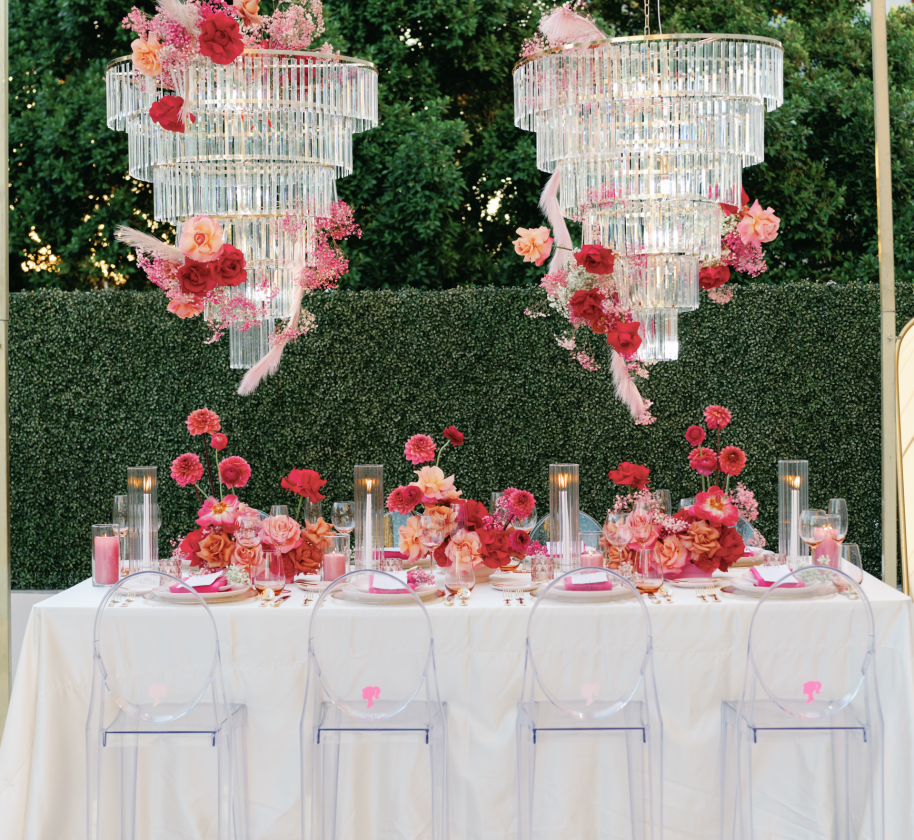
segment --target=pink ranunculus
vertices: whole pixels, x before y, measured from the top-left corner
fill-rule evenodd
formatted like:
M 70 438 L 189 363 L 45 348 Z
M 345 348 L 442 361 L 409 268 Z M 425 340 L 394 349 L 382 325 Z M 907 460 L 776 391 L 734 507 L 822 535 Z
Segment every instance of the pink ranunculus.
M 513 242 L 517 254 L 522 256 L 524 262 L 531 262 L 540 267 L 552 251 L 553 240 L 550 235 L 550 229 L 546 227 L 541 227 L 536 229 L 517 228 L 517 233 L 521 237 Z
M 133 65 L 138 72 L 148 77 L 154 78 L 160 74 L 162 69 L 159 59 L 159 53 L 163 46 L 159 43 L 157 35 L 153 33 L 146 40 L 138 38 L 131 43 Z
M 430 436 L 422 434 L 418 434 L 411 437 L 406 443 L 404 453 L 406 459 L 415 465 L 429 462 L 433 460 L 435 456 L 436 446 L 433 440 Z
M 277 549 L 282 553 L 286 553 L 299 546 L 303 540 L 300 525 L 291 517 L 284 515 L 267 517 L 262 523 L 262 540 Z
M 216 413 L 205 407 L 194 411 L 189 415 L 186 421 L 186 425 L 189 432 L 192 436 L 209 433 L 210 434 L 220 431 L 220 419 Z
M 653 547 L 659 535 L 659 528 L 655 525 L 652 513 L 641 508 L 637 508 L 626 517 L 626 525 L 631 533 L 632 540 L 630 547 L 648 549 Z
M 220 527 L 229 532 L 234 531 L 236 522 L 239 512 L 239 501 L 236 495 L 231 494 L 225 496 L 221 501 L 212 496 L 207 498 L 199 512 L 196 521 L 201 527 Z
M 246 486 L 251 476 L 251 469 L 248 463 L 244 459 L 239 456 L 230 456 L 219 463 L 219 472 L 222 483 L 231 488 L 238 488 Z
M 210 444 L 213 449 L 217 451 L 221 451 L 225 449 L 228 442 L 227 437 L 224 433 L 212 433 Z
M 718 469 L 718 462 L 714 451 L 705 447 L 698 446 L 693 449 L 689 455 L 689 466 L 699 474 L 706 477 L 710 476 L 714 471 Z
M 654 548 L 654 556 L 661 566 L 665 574 L 675 574 L 680 572 L 685 566 L 689 559 L 689 553 L 677 535 L 673 534 L 658 541 Z
M 704 416 L 708 430 L 721 430 L 727 427 L 732 419 L 732 415 L 730 411 L 723 406 L 715 405 L 710 405 L 704 411 Z
M 705 440 L 706 434 L 704 429 L 697 425 L 693 425 L 688 427 L 685 433 L 686 439 L 691 446 L 695 447 L 700 445 Z
M 195 484 L 203 477 L 204 469 L 199 457 L 195 454 L 190 453 L 186 453 L 179 456 L 172 462 L 171 471 L 171 476 L 179 486 L 185 487 L 191 484 Z
M 778 234 L 780 219 L 774 215 L 773 208 L 769 207 L 763 210 L 760 205 L 756 199 L 738 224 L 737 230 L 744 245 L 766 243 L 774 240 Z
M 179 299 L 171 300 L 167 306 L 167 310 L 172 313 L 183 319 L 194 317 L 202 313 L 204 308 L 204 301 L 199 297 L 194 295 Z
M 512 554 L 519 556 L 525 556 L 531 543 L 531 539 L 527 531 L 515 529 L 511 532 L 509 538 L 509 546 Z
M 463 444 L 464 440 L 464 434 L 458 430 L 455 426 L 451 425 L 443 430 L 443 435 L 455 448 Z
M 197 215 L 183 223 L 178 247 L 185 256 L 195 261 L 205 263 L 215 260 L 220 254 L 224 241 L 222 227 L 217 221 L 205 215 Z
M 410 512 L 418 504 L 422 501 L 423 493 L 414 483 L 400 488 L 404 507 Z
M 735 477 L 741 473 L 746 463 L 746 454 L 741 448 L 731 445 L 722 449 L 719 456 L 719 460 L 720 470 L 727 475 Z
M 704 519 L 716 526 L 724 525 L 729 526 L 734 526 L 738 520 L 739 516 L 738 510 L 729 500 L 720 487 L 713 486 L 706 492 L 699 493 L 696 498 L 696 502 L 689 509 L 690 514 L 699 519 Z

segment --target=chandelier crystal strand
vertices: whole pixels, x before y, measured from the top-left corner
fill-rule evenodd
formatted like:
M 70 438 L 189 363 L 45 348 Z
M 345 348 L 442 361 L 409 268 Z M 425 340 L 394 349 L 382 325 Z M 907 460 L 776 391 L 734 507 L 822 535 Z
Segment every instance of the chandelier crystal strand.
M 150 120 L 149 107 L 172 90 L 135 72 L 131 56 L 115 59 L 107 66 L 106 83 L 109 128 L 127 132 L 130 176 L 153 184 L 154 219 L 176 225 L 179 240 L 182 223 L 197 215 L 207 215 L 222 224 L 225 240 L 245 253 L 248 279 L 234 290 L 251 306 L 229 328 L 231 368 L 248 368 L 262 356 L 276 320 L 292 316 L 297 270 L 313 263 L 316 218 L 329 216 L 336 197 L 336 179 L 352 174 L 352 135 L 377 125 L 377 71 L 371 63 L 328 53 L 247 48 L 235 61 L 223 66 L 201 56 L 189 62 L 178 85 L 190 114 L 183 133 L 164 130 Z M 214 316 L 214 304 L 207 304 L 206 316 Z

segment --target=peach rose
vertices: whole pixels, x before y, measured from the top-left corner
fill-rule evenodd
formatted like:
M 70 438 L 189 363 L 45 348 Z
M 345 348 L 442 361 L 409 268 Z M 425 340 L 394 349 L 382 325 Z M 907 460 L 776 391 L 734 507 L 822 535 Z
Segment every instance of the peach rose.
M 263 19 L 258 15 L 259 9 L 259 0 L 233 0 L 233 6 L 241 17 L 245 26 L 261 25 Z
M 220 529 L 216 529 L 202 539 L 196 555 L 210 568 L 224 568 L 231 562 L 234 544 L 228 535 Z
M 135 69 L 142 74 L 149 77 L 156 77 L 162 72 L 158 54 L 162 47 L 156 35 L 152 33 L 147 40 L 137 39 L 132 42 L 132 58 Z
M 399 527 L 398 532 L 400 537 L 398 547 L 401 554 L 408 555 L 409 562 L 414 562 L 423 554 L 424 548 L 418 539 L 419 525 L 419 517 L 410 515 L 407 519 L 405 524 Z
M 521 237 L 514 241 L 515 252 L 523 257 L 524 262 L 531 262 L 540 267 L 552 251 L 553 240 L 550 236 L 550 229 L 546 227 L 541 227 L 536 229 L 517 228 L 517 232 Z
M 329 547 L 331 542 L 329 538 L 334 532 L 332 526 L 320 517 L 313 523 L 306 523 L 306 528 L 300 533 L 306 542 L 322 551 Z
M 233 551 L 231 560 L 232 564 L 240 568 L 248 570 L 255 567 L 259 563 L 261 556 L 261 551 L 260 546 L 248 547 L 236 544 Z
M 291 563 L 293 571 L 293 576 L 298 573 L 307 574 L 314 574 L 320 570 L 323 558 L 323 550 L 305 540 L 303 540 L 301 544 L 284 554 L 284 559 Z
M 446 495 L 454 492 L 454 475 L 445 477 L 442 469 L 436 466 L 427 466 L 416 470 L 417 480 L 409 485 L 418 487 L 423 496 L 423 502 L 427 499 L 434 501 L 441 499 Z
M 773 208 L 762 209 L 757 199 L 738 224 L 737 230 L 744 245 L 759 244 L 772 241 L 777 237 L 780 221 L 774 214 Z
M 679 573 L 689 560 L 688 552 L 677 535 L 671 535 L 658 541 L 654 548 L 654 556 L 657 560 L 666 574 Z
M 622 564 L 629 564 L 633 566 L 635 561 L 636 552 L 626 547 L 621 548 L 614 546 L 607 546 L 604 552 L 604 566 L 617 571 Z
M 217 258 L 223 246 L 223 230 L 218 222 L 205 215 L 198 215 L 184 222 L 178 247 L 185 256 L 198 262 L 209 262 Z
M 282 553 L 286 553 L 302 544 L 301 528 L 299 524 L 289 516 L 280 515 L 266 518 L 262 523 L 262 539 L 277 549 Z
M 475 567 L 482 563 L 481 548 L 481 542 L 479 536 L 474 532 L 459 529 L 452 536 L 445 550 L 445 555 L 451 563 L 460 564 L 468 563 Z
M 629 514 L 626 520 L 626 527 L 630 530 L 632 538 L 632 548 L 636 542 L 638 548 L 648 549 L 653 547 L 659 534 L 659 528 L 653 523 L 653 514 L 640 508 L 638 508 Z
M 168 311 L 183 319 L 193 317 L 202 313 L 205 304 L 201 298 L 194 296 L 189 296 L 184 298 L 170 301 L 167 307 Z
M 703 555 L 707 557 L 713 557 L 719 547 L 720 531 L 705 520 L 697 520 L 690 524 L 688 531 L 680 535 L 680 539 L 685 548 L 694 555 Z M 702 558 L 692 558 L 693 560 Z

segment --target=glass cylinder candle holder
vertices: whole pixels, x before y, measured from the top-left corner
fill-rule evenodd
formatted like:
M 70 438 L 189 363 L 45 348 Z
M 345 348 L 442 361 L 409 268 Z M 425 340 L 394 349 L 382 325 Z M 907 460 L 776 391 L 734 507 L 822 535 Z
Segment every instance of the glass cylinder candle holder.
M 557 558 L 558 572 L 563 573 L 579 568 L 581 564 L 581 543 L 579 537 L 579 468 L 577 464 L 551 464 L 549 468 L 550 510 L 550 554 Z
M 92 525 L 92 583 L 96 586 L 109 586 L 117 583 L 120 577 L 119 547 L 120 541 L 117 525 L 113 524 L 98 524 Z
M 120 577 L 126 576 L 129 572 L 128 549 L 128 528 L 127 524 L 128 516 L 128 495 L 114 495 L 113 512 L 112 520 L 116 527 L 119 538 L 119 547 Z
M 778 553 L 793 557 L 808 556 L 809 550 L 800 537 L 800 513 L 808 508 L 808 460 L 778 460 L 779 533 Z
M 130 467 L 128 471 L 128 557 L 130 572 L 149 571 L 158 571 L 158 540 L 159 518 L 157 499 L 157 467 Z
M 383 465 L 356 465 L 354 469 L 355 515 L 355 569 L 379 569 L 384 556 L 384 516 Z
M 321 575 L 322 580 L 329 582 L 334 580 L 347 572 L 349 565 L 350 543 L 350 535 L 346 533 L 331 536 L 329 545 L 323 552 Z
M 604 563 L 603 550 L 600 544 L 600 540 L 602 536 L 602 531 L 583 531 L 581 534 L 581 567 L 603 567 Z

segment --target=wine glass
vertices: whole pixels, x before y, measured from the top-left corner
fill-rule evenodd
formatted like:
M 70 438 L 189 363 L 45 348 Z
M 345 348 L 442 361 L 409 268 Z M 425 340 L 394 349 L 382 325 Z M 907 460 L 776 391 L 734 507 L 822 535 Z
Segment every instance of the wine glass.
M 273 505 L 270 509 L 270 517 L 283 516 L 288 516 L 288 509 L 287 505 Z
M 672 503 L 670 490 L 664 489 L 652 491 L 652 495 L 656 509 L 668 516 L 670 516 L 672 512 Z
M 115 526 L 115 531 L 119 541 L 119 576 L 123 577 L 129 574 L 129 567 L 127 545 L 128 530 L 127 525 L 128 495 L 114 495 L 112 522 Z
M 285 587 L 286 580 L 281 552 L 274 548 L 262 548 L 259 557 L 253 566 L 252 581 L 253 586 L 259 593 L 269 589 L 275 595 L 279 595 Z
M 825 530 L 827 513 L 823 510 L 817 509 L 810 509 L 801 511 L 799 531 L 801 539 L 812 549 L 814 549 L 825 540 Z
M 522 519 L 515 518 L 512 524 L 516 529 L 525 531 L 529 533 L 536 525 L 538 521 L 536 507 L 534 506 L 528 516 Z
M 472 590 L 475 585 L 475 571 L 468 539 L 468 532 L 463 529 L 457 529 L 454 534 L 447 550 L 451 552 L 448 558 L 449 564 L 445 568 L 444 582 L 447 590 L 452 594 L 457 594 L 463 589 Z
M 417 536 L 420 543 L 426 550 L 430 563 L 435 551 L 444 541 L 447 531 L 447 516 L 440 514 L 420 515 Z
M 333 503 L 331 517 L 335 530 L 342 534 L 347 534 L 354 530 L 355 524 L 355 508 L 354 501 L 339 501 Z
M 302 511 L 305 523 L 314 525 L 322 516 L 322 507 L 320 502 L 313 502 L 307 498 L 303 498 L 302 505 Z
M 838 498 L 834 498 L 829 501 L 828 514 L 838 516 L 839 520 L 837 529 L 838 533 L 836 538 L 839 543 L 843 541 L 847 535 L 848 525 L 848 513 L 846 500 Z
M 241 546 L 247 548 L 255 548 L 261 544 L 262 536 L 262 521 L 259 514 L 253 514 L 239 516 L 236 522 L 236 529 L 234 535 L 235 541 Z
M 841 557 L 840 570 L 844 572 L 850 576 L 852 580 L 859 584 L 863 582 L 863 574 L 861 554 L 858 544 L 846 543 L 841 546 Z
M 660 589 L 664 582 L 663 569 L 653 549 L 640 549 L 635 559 L 633 581 L 639 591 L 652 597 Z
M 631 532 L 627 524 L 627 515 L 623 513 L 616 513 L 608 510 L 603 532 L 604 537 L 609 544 L 615 547 L 620 548 L 627 546 L 631 541 L 632 537 Z

